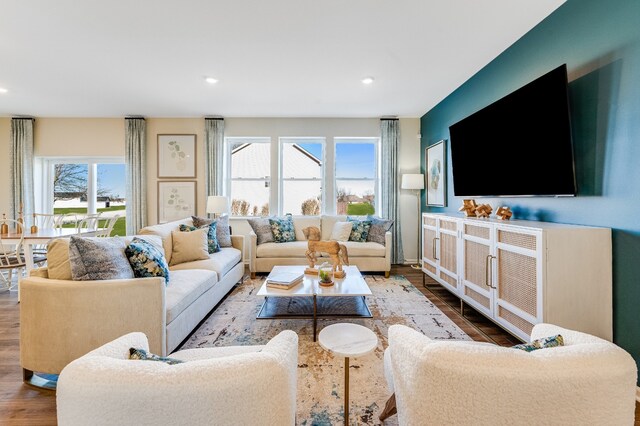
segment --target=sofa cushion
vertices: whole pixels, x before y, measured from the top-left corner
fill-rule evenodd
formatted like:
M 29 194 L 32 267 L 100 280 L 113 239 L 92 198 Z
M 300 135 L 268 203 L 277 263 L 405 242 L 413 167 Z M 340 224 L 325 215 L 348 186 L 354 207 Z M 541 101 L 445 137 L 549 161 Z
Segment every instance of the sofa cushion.
M 352 226 L 351 222 L 335 222 L 330 238 L 330 240 L 341 241 L 339 242 L 344 242 L 348 241 L 352 231 Z
M 271 227 L 273 235 L 274 241 L 277 243 L 282 243 L 291 242 L 296 240 L 294 227 L 292 218 L 290 216 L 283 218 L 270 218 L 269 220 Z
M 342 243 L 347 247 L 348 257 L 384 257 L 386 253 L 385 246 L 378 243 L 370 242 L 358 242 L 349 241 Z
M 348 218 L 348 221 L 352 223 L 352 229 L 351 233 L 349 237 L 349 241 L 362 242 L 366 242 L 371 226 L 371 222 L 367 221 L 359 220 L 351 218 Z
M 169 283 L 169 273 L 168 264 L 161 250 L 144 239 L 135 237 L 125 248 L 125 253 L 136 277 L 153 277 L 157 276 L 165 278 L 165 284 Z
M 333 229 L 334 223 L 339 221 L 343 222 L 347 221 L 347 215 L 321 215 L 321 240 L 329 240 Z
M 189 270 L 171 271 L 171 280 L 166 289 L 165 295 L 166 315 L 166 320 L 167 324 L 171 323 L 174 319 L 203 294 L 217 283 L 217 274 L 213 271 L 191 269 L 193 270 Z
M 69 246 L 69 258 L 73 280 L 88 281 L 94 280 L 127 279 L 134 278 L 134 273 L 124 252 L 125 246 L 125 242 L 121 237 L 98 238 L 93 239 L 71 236 Z
M 232 247 L 230 248 L 222 248 L 219 252 L 210 255 L 208 259 L 182 263 L 170 267 L 171 271 L 194 269 L 201 269 L 215 271 L 218 275 L 219 280 L 223 278 L 227 273 L 241 261 L 241 251 Z
M 217 231 L 216 233 L 217 224 L 216 222 L 212 222 L 207 225 L 201 226 L 203 227 L 190 226 L 183 224 L 178 227 L 181 232 L 189 232 L 194 231 L 198 229 L 207 229 L 207 243 L 208 253 L 211 254 L 220 251 L 220 245 L 217 238 Z
M 261 258 L 270 258 L 287 257 L 304 258 L 308 245 L 308 241 L 292 241 L 294 242 L 280 243 L 266 243 L 257 247 L 256 253 L 256 257 Z
M 394 221 L 380 218 L 373 216 L 369 216 L 367 220 L 371 221 L 371 227 L 367 239 L 368 242 L 376 242 L 385 245 L 386 243 L 386 233 L 390 230 L 393 225 Z
M 199 228 L 210 224 L 214 222 L 217 224 L 216 231 L 217 239 L 220 247 L 232 247 L 230 226 L 229 225 L 229 215 L 225 215 L 215 219 L 203 218 L 196 216 L 192 216 L 193 224 L 194 226 Z
M 160 237 L 164 248 L 165 256 L 168 262 L 171 262 L 173 241 L 172 240 L 171 232 L 178 229 L 180 224 L 193 225 L 193 222 L 190 218 L 182 220 L 176 221 L 150 226 L 143 228 L 139 231 L 139 234 L 144 235 L 156 235 Z
M 247 221 L 251 227 L 253 231 L 257 236 L 257 245 L 274 241 L 273 235 L 271 227 L 269 220 L 269 217 L 258 217 L 256 218 L 251 218 L 247 219 Z
M 293 220 L 295 232 L 295 239 L 298 241 L 305 241 L 306 239 L 304 235 L 303 230 L 308 227 L 316 227 L 321 230 L 321 221 L 319 216 L 294 216 Z
M 188 232 L 172 231 L 172 238 L 173 244 L 172 255 L 170 265 L 174 265 L 187 262 L 198 260 L 208 259 L 209 255 L 208 246 L 208 238 L 209 227 Z

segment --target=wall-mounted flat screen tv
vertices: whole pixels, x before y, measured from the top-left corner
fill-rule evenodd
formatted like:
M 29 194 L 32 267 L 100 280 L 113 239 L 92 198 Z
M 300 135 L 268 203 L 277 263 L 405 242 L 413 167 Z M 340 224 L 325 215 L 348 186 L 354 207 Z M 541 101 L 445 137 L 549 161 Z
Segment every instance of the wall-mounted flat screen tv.
M 568 95 L 568 85 L 566 65 L 562 65 L 499 100 L 449 127 L 450 136 L 454 192 L 456 196 L 480 197 L 485 196 L 572 196 L 576 194 L 576 187 Z

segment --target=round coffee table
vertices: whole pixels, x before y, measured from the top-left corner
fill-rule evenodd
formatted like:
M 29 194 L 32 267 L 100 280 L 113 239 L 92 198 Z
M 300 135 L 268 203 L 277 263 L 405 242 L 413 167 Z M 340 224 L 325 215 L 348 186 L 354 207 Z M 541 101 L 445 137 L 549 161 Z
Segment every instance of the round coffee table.
M 369 354 L 374 351 L 378 343 L 378 339 L 374 332 L 363 326 L 355 324 L 345 323 L 339 323 L 328 326 L 321 330 L 318 336 L 318 341 L 321 347 L 329 351 L 335 355 L 340 356 L 345 358 L 345 384 L 344 407 L 344 423 L 348 425 L 349 415 L 349 358 L 363 356 Z

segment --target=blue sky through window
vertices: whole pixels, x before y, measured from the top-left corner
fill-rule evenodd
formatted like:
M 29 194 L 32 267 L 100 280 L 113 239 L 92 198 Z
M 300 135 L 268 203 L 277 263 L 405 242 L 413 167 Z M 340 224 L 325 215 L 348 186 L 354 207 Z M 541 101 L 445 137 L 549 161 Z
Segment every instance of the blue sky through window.
M 103 187 L 108 190 L 109 195 L 118 196 L 122 198 L 126 198 L 126 168 L 125 164 L 98 164 L 98 185 L 101 189 Z
M 336 143 L 336 178 L 375 178 L 375 144 L 371 143 Z

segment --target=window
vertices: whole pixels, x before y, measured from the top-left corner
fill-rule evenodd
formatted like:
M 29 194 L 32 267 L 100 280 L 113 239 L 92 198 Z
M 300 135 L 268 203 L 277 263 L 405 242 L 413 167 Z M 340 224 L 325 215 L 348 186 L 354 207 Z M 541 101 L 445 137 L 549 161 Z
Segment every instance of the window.
M 323 165 L 324 138 L 280 138 L 280 163 L 281 167 L 280 178 L 280 205 L 282 214 L 305 215 L 319 215 L 322 211 L 322 197 L 324 170 Z
M 57 214 L 76 214 L 79 220 L 87 214 L 93 214 L 100 213 L 103 220 L 99 225 L 104 227 L 106 220 L 115 215 L 120 216 L 114 227 L 113 235 L 126 235 L 126 167 L 121 158 L 50 158 L 42 160 L 47 171 L 45 176 L 42 207 L 41 211 Z M 76 226 L 73 222 L 66 226 Z
M 229 185 L 228 192 L 231 202 L 231 216 L 267 216 L 270 211 L 269 203 L 271 194 L 270 190 L 271 182 L 270 174 L 271 166 L 271 138 L 226 138 L 227 145 L 229 172 Z
M 361 215 L 372 214 L 376 212 L 378 186 L 378 139 L 370 138 L 335 138 L 335 184 L 334 188 L 337 214 Z

